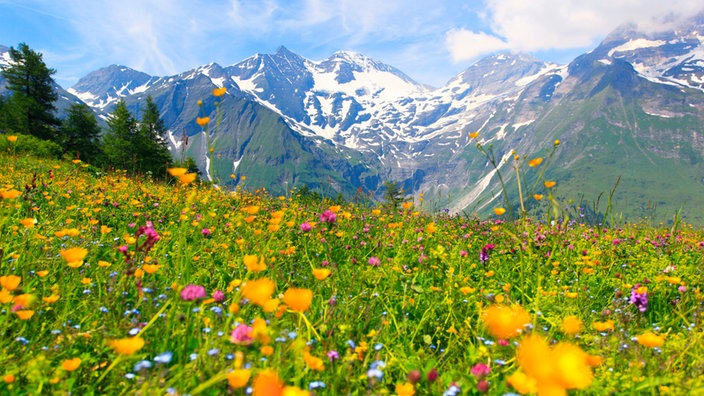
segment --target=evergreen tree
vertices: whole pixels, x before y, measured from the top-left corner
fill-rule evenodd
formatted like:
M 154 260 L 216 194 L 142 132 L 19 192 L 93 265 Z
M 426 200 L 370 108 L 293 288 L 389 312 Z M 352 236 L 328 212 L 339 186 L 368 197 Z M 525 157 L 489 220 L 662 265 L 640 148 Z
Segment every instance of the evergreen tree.
M 103 139 L 103 151 L 105 155 L 106 165 L 123 169 L 128 170 L 132 173 L 136 172 L 138 168 L 136 146 L 138 129 L 136 120 L 129 111 L 124 100 L 120 100 L 107 122 L 108 128 Z
M 167 130 L 163 121 L 160 117 L 159 110 L 151 96 L 147 96 L 146 101 L 142 109 L 142 118 L 140 123 L 138 132 L 136 150 L 140 165 L 139 168 L 141 172 L 149 172 L 157 178 L 164 178 L 167 164 L 171 162 L 171 156 L 168 150 L 167 141 Z
M 2 75 L 7 81 L 7 89 L 13 93 L 8 105 L 15 117 L 7 117 L 12 123 L 8 126 L 16 132 L 25 132 L 46 140 L 56 140 L 56 128 L 60 123 L 56 116 L 54 102 L 59 98 L 54 89 L 54 81 L 52 76 L 56 71 L 47 67 L 42 58 L 42 54 L 32 50 L 24 43 L 20 43 L 17 49 L 10 47 L 9 54 L 11 59 L 10 65 L 3 67 Z
M 394 210 L 397 210 L 399 205 L 403 202 L 404 193 L 398 182 L 394 181 L 385 181 L 384 184 L 385 191 L 383 196 L 386 203 L 388 205 Z
M 63 153 L 90 163 L 95 163 L 98 159 L 101 153 L 100 144 L 99 146 L 100 129 L 94 113 L 87 105 L 73 103 L 70 107 L 64 120 L 60 128 L 60 134 L 59 139 L 64 151 Z

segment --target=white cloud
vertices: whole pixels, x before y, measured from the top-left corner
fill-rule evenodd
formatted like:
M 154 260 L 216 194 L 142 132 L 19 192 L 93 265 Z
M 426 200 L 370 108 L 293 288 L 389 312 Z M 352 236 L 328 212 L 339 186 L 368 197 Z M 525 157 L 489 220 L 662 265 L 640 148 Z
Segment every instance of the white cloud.
M 477 33 L 467 30 L 457 29 L 447 32 L 445 39 L 445 44 L 451 55 L 453 61 L 458 62 L 476 58 L 481 55 L 493 52 L 500 50 L 504 50 L 508 48 L 508 44 L 503 40 L 495 36 L 481 32 Z
M 486 0 L 487 9 L 484 17 L 489 27 L 489 32 L 479 32 L 469 29 L 450 30 L 446 35 L 446 47 L 455 61 L 464 61 L 472 59 L 482 54 L 481 49 L 486 48 L 485 54 L 501 48 L 500 43 L 505 43 L 505 49 L 522 52 L 529 52 L 543 50 L 559 50 L 588 47 L 592 45 L 618 26 L 627 23 L 636 23 L 642 29 L 653 29 L 662 28 L 665 21 L 672 21 L 682 16 L 690 16 L 704 8 L 703 4 L 689 0 L 547 0 Z

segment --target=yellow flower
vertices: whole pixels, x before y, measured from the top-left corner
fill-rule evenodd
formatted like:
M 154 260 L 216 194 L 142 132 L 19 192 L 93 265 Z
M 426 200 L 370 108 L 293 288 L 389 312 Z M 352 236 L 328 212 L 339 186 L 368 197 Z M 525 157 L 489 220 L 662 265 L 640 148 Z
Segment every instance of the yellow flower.
M 321 280 L 321 281 L 327 278 L 331 275 L 331 271 L 328 268 L 318 269 L 317 268 L 312 270 L 313 275 L 317 280 Z
M 251 370 L 247 369 L 237 369 L 227 374 L 227 379 L 228 383 L 231 387 L 236 389 L 241 388 L 246 386 L 250 378 L 251 374 Z
M 503 215 L 506 211 L 506 209 L 502 207 L 498 207 L 493 209 L 494 213 L 499 216 Z
M 16 135 L 9 135 L 8 137 L 7 135 L 7 140 L 12 143 L 16 142 L 18 138 Z
M 554 181 L 545 181 L 544 184 L 545 187 L 549 189 L 550 188 L 554 187 L 556 184 L 556 182 Z
M 284 301 L 291 309 L 295 311 L 302 312 L 306 311 L 310 306 L 312 302 L 313 293 L 310 289 L 296 288 L 288 288 L 284 294 Z
M 323 360 L 319 358 L 312 355 L 307 351 L 305 351 L 303 355 L 306 366 L 312 370 L 319 371 L 325 370 L 324 369 L 324 365 Z
M 62 368 L 67 371 L 75 371 L 79 367 L 81 363 L 81 359 L 77 357 L 72 359 L 63 360 L 61 364 Z
M 1 191 L 0 193 L 0 197 L 2 197 L 2 199 L 14 199 L 18 197 L 23 194 L 19 191 L 14 189 L 9 189 L 11 190 Z
M 559 142 L 561 141 L 556 139 L 554 142 L 554 146 L 556 146 L 560 145 L 561 142 Z
M 254 379 L 252 385 L 252 396 L 279 396 L 283 394 L 284 384 L 283 382 L 275 371 L 271 369 L 264 369 L 257 374 Z
M 281 392 L 281 396 L 309 396 L 310 394 L 307 390 L 301 389 L 297 387 L 293 386 L 285 386 Z
M 15 313 L 18 317 L 19 319 L 23 320 L 27 320 L 29 319 L 33 316 L 34 312 L 33 310 L 17 310 L 19 311 L 15 311 Z
M 556 371 L 553 380 L 562 387 L 566 389 L 585 389 L 593 382 L 593 375 L 588 361 L 589 355 L 576 345 L 566 342 L 562 342 L 554 346 L 551 351 L 550 360 L 554 366 Z
M 490 334 L 497 338 L 510 339 L 518 336 L 522 331 L 525 325 L 529 324 L 531 320 L 530 315 L 519 305 L 515 305 L 511 307 L 498 304 L 491 306 L 482 313 L 482 320 L 487 327 Z
M 582 329 L 583 325 L 582 321 L 576 316 L 570 315 L 564 318 L 562 322 L 562 326 L 563 332 L 570 335 L 574 335 L 579 333 Z
M 528 164 L 531 167 L 535 167 L 541 164 L 543 160 L 543 158 L 539 157 L 538 158 L 534 158 L 529 161 Z
M 659 347 L 663 345 L 664 341 L 665 335 L 657 335 L 649 331 L 648 331 L 636 337 L 637 342 L 643 346 L 652 347 Z
M 255 280 L 247 281 L 242 287 L 242 295 L 256 305 L 263 307 L 270 299 L 275 287 L 274 282 L 265 277 Z
M 1 286 L 9 291 L 12 291 L 16 289 L 19 285 L 21 281 L 21 277 L 16 275 L 8 275 L 6 276 L 0 276 L 0 286 Z
M 98 261 L 98 266 L 102 268 L 103 267 L 110 267 L 112 264 L 109 262 L 101 260 Z
M 407 382 L 402 384 L 397 384 L 395 388 L 396 394 L 399 396 L 413 396 L 415 393 L 415 388 L 414 390 L 413 384 Z
M 476 131 L 474 132 L 469 133 L 469 137 L 472 139 L 474 139 L 478 137 L 480 132 Z
M 214 97 L 219 97 L 225 94 L 226 92 L 226 88 L 224 87 L 221 87 L 213 89 L 212 93 Z
M 75 247 L 59 251 L 60 254 L 71 268 L 75 268 L 79 267 L 83 264 L 83 260 L 88 252 L 86 249 L 79 247 Z
M 138 336 L 126 338 L 110 340 L 109 339 L 108 344 L 116 353 L 123 355 L 131 355 L 138 351 L 143 347 L 145 342 L 144 339 Z
M 204 117 L 197 117 L 196 119 L 196 123 L 202 127 L 208 124 L 210 120 L 210 117 L 206 116 Z

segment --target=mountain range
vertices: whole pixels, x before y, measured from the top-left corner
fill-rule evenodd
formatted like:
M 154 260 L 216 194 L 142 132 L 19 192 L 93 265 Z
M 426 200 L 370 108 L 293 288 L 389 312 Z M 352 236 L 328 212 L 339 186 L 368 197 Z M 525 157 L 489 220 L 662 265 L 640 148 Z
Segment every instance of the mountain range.
M 437 89 L 418 83 L 398 69 L 357 53 L 340 51 L 321 61 L 308 60 L 281 46 L 274 54 L 258 54 L 226 68 L 213 63 L 172 76 L 158 77 L 115 64 L 90 73 L 66 90 L 57 86 L 63 101 L 84 101 L 104 119 L 121 98 L 135 114 L 148 94 L 153 97 L 168 128 L 170 148 L 175 159 L 193 156 L 206 177 L 227 188 L 265 188 L 276 195 L 303 185 L 327 195 L 340 193 L 348 197 L 382 194 L 384 181 L 398 181 L 409 196 L 423 194 L 426 209 L 485 213 L 503 204 L 498 173 L 476 146 L 491 147 L 510 197 L 516 202 L 514 158 L 546 157 L 556 140 L 561 141 L 545 172 L 545 178 L 557 181 L 556 193 L 578 215 L 604 210 L 608 200 L 625 219 L 667 219 L 680 209 L 686 221 L 704 225 L 704 15 L 699 15 L 670 30 L 646 33 L 635 26 L 621 26 L 606 37 L 597 47 L 566 65 L 551 64 L 525 54 L 501 53 L 483 58 Z M 529 206 L 547 205 L 529 198 L 533 192 L 545 194 L 545 187 L 536 184 L 538 168 L 521 168 L 529 191 L 523 191 Z M 208 160 L 205 133 L 194 119 L 209 115 L 214 152 Z M 215 87 L 227 87 L 227 93 L 217 99 L 210 94 Z M 480 132 L 475 140 L 468 134 Z

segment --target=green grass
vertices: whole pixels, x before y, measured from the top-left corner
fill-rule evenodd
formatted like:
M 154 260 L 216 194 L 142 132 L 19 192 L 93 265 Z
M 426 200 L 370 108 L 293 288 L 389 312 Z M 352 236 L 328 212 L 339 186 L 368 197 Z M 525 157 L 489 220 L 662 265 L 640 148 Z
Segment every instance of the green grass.
M 289 193 L 287 198 L 240 190 L 232 194 L 195 184 L 187 186 L 156 184 L 115 172 L 99 176 L 84 165 L 9 154 L 0 155 L 0 191 L 19 190 L 20 197 L 0 200 L 0 276 L 19 276 L 19 285 L 0 294 L 0 394 L 244 394 L 249 386 L 259 392 L 268 369 L 276 373 L 284 384 L 320 395 L 395 394 L 398 385 L 409 385 L 408 373 L 421 373 L 413 388 L 416 394 L 441 394 L 456 384 L 463 394 L 476 394 L 479 380 L 469 369 L 482 362 L 491 369 L 486 379 L 490 395 L 517 392 L 506 382 L 520 367 L 517 350 L 529 332 L 556 342 L 567 342 L 604 361 L 592 369 L 593 381 L 575 394 L 685 394 L 703 387 L 702 258 L 704 232 L 685 223 L 675 230 L 648 226 L 646 222 L 607 228 L 580 223 L 580 219 L 552 224 L 539 218 L 509 222 L 495 216 L 485 219 L 427 212 L 427 203 L 417 199 L 414 207 L 392 212 L 380 207 L 342 205 Z M 531 325 L 522 328 L 524 335 L 503 342 L 481 320 L 488 307 L 501 302 L 505 305 L 519 304 L 529 313 Z M 271 297 L 280 299 L 269 312 L 243 298 L 243 283 L 266 277 L 276 285 Z M 240 324 L 252 324 L 255 319 L 265 319 L 267 328 L 249 345 L 231 343 L 231 333 Z M 302 313 L 287 307 L 283 293 L 294 287 L 312 290 L 312 305 Z M 119 354 L 108 342 L 136 335 L 146 344 L 132 354 Z M 649 305 L 643 313 L 627 301 L 635 284 L 647 285 Z M 72 269 L 59 253 L 74 246 L 88 250 L 81 266 Z M 634 339 L 648 330 L 667 337 L 659 349 L 641 345 Z M 251 377 L 243 388 L 233 389 L 226 378 L 235 368 L 249 370 Z M 188 284 L 204 286 L 207 298 L 185 302 L 179 292 Z M 584 324 L 576 336 L 564 333 L 561 320 L 573 314 Z M 150 223 L 159 238 L 147 252 L 138 230 Z M 267 268 L 261 272 L 249 271 L 244 264 L 245 255 L 263 257 Z M 614 321 L 614 331 L 596 331 L 593 322 Z M 313 276 L 312 269 L 329 268 L 331 276 L 321 281 Z M 480 261 L 480 252 L 489 244 L 495 245 L 487 262 Z M 321 222 L 322 212 L 336 210 L 335 222 Z M 67 371 L 61 364 L 80 357 L 76 371 Z M 225 295 L 221 302 L 210 298 L 217 290 Z M 16 311 L 34 312 L 24 321 Z M 437 380 L 426 378 L 431 369 L 437 370 Z M 34 300 L 18 307 L 26 293 Z M 310 356 L 322 359 L 322 369 L 313 362 Z M 310 231 L 301 230 L 302 223 L 314 225 Z M 119 251 L 127 245 L 129 257 Z

